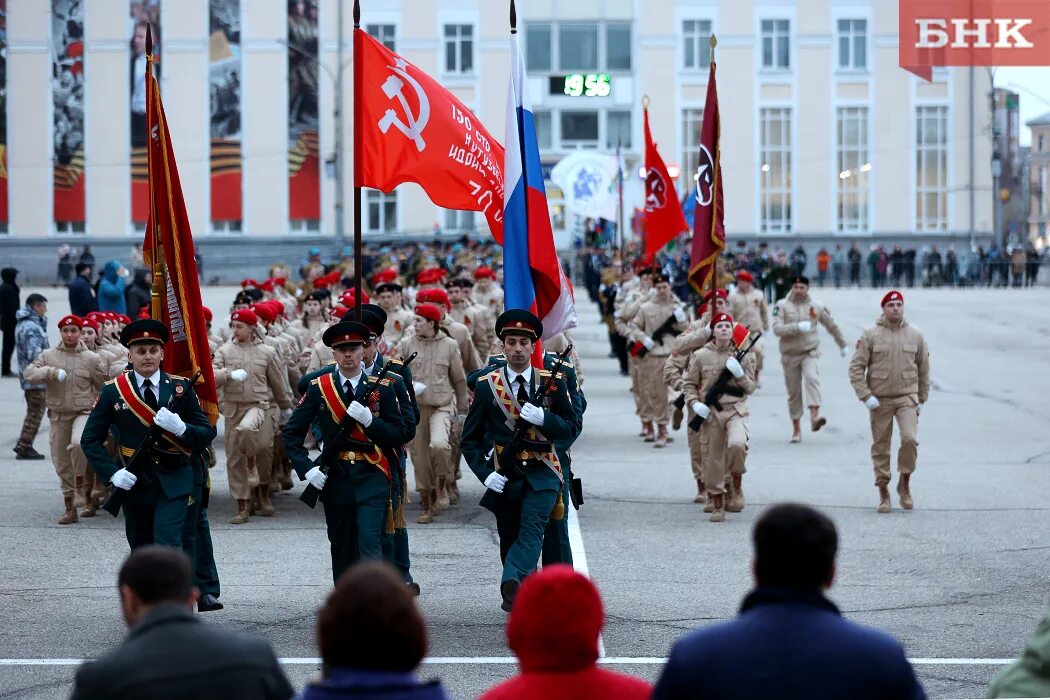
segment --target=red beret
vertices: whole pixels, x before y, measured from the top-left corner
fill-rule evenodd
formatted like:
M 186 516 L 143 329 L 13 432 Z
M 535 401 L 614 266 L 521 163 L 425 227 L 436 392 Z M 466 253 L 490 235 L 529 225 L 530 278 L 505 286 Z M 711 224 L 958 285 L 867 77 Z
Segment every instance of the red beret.
M 130 324 L 132 320 L 129 316 L 122 314 L 118 315 L 118 319 L 120 323 L 125 325 Z
M 424 304 L 418 304 L 415 308 L 415 314 L 435 322 L 440 322 L 442 315 L 442 311 L 437 307 L 431 304 L 422 303 Z
M 285 306 L 281 300 L 273 299 L 266 303 L 270 304 L 275 310 L 279 314 L 277 315 L 282 315 L 285 310 Z
M 337 304 L 331 308 L 329 312 L 330 316 L 341 319 L 350 309 L 340 304 Z
M 450 299 L 446 290 L 438 288 L 420 291 L 416 296 L 417 302 L 429 302 L 438 303 L 444 305 L 448 311 L 451 309 Z
M 391 282 L 395 281 L 398 275 L 398 269 L 391 267 L 380 271 L 373 276 L 373 284 L 377 285 L 386 282 Z
M 319 289 L 326 288 L 330 285 L 330 281 L 328 280 L 326 276 L 322 276 L 315 279 L 312 284 L 315 289 Z
M 149 308 L 145 305 L 140 311 L 136 319 L 151 319 Z
M 745 270 L 738 270 L 736 273 L 736 280 L 742 281 L 753 282 L 754 278 L 752 274 Z
M 204 317 L 207 322 L 213 321 L 213 314 L 211 310 L 207 306 L 202 306 L 202 312 Z
M 115 312 L 107 311 L 105 314 L 106 319 L 113 322 L 120 322 L 120 315 Z
M 106 320 L 107 320 L 105 312 L 92 311 L 86 317 L 95 321 L 100 324 Z
M 248 278 L 241 281 L 241 285 L 242 289 L 252 287 L 259 288 L 259 283 L 253 279 Z
M 72 325 L 79 327 L 82 327 L 83 322 L 81 318 L 75 315 L 71 314 L 60 319 L 57 325 L 58 328 L 61 329 L 67 326 Z
M 81 328 L 89 327 L 93 329 L 97 332 L 101 331 L 99 322 L 90 318 L 86 318 L 82 320 Z
M 284 277 L 274 277 L 270 279 L 275 285 L 282 286 L 286 285 L 287 279 Z
M 258 316 L 252 309 L 244 309 L 242 310 L 237 310 L 232 313 L 230 318 L 231 322 L 235 321 L 239 321 L 250 326 L 255 326 L 258 322 Z
M 727 293 L 725 289 L 719 288 L 707 292 L 704 296 L 704 301 L 709 303 L 716 297 L 725 300 L 727 299 Z
M 583 671 L 592 667 L 598 658 L 598 639 L 604 624 L 604 611 L 599 593 L 591 581 L 568 565 L 555 564 L 543 567 L 539 572 L 529 576 L 522 584 L 509 617 L 506 630 L 508 644 L 517 657 L 523 673 Z M 551 610 L 573 610 L 571 624 L 552 624 Z
M 274 322 L 277 316 L 276 311 L 273 307 L 266 304 L 257 304 L 250 307 L 257 317 L 268 324 Z
M 891 290 L 885 294 L 881 301 L 881 306 L 885 306 L 888 302 L 893 301 L 899 301 L 902 303 L 904 302 L 903 297 L 900 291 L 895 290 Z
M 475 279 L 495 279 L 496 275 L 494 270 L 487 266 L 481 266 L 476 269 L 473 275 Z
M 716 324 L 722 322 L 727 322 L 731 324 L 733 323 L 733 319 L 731 315 L 727 313 L 723 312 L 714 315 L 711 320 L 710 325 L 712 330 Z
M 355 306 L 356 295 L 355 291 L 352 289 L 344 292 L 339 301 L 344 305 L 349 306 Z M 362 290 L 361 303 L 370 303 L 370 299 L 367 293 Z
M 268 279 L 258 285 L 258 288 L 265 292 L 270 293 L 274 292 L 274 283 L 272 279 Z

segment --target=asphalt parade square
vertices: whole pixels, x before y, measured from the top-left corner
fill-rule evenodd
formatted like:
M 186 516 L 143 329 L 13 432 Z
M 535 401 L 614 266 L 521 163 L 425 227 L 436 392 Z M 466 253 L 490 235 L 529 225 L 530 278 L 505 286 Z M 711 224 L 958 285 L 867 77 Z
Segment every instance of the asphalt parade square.
M 785 391 L 774 337 L 765 338 L 766 360 L 760 388 L 752 398 L 745 511 L 714 525 L 695 503 L 684 426 L 663 451 L 641 441 L 626 378 L 620 376 L 594 305 L 581 298 L 577 340 L 588 404 L 583 434 L 572 449 L 574 469 L 584 481 L 586 504 L 571 519 L 575 565 L 590 572 L 605 603 L 604 662 L 619 670 L 654 680 L 673 641 L 690 629 L 733 618 L 750 584 L 750 527 L 766 505 L 784 500 L 816 504 L 833 518 L 841 535 L 837 578 L 829 596 L 850 619 L 886 630 L 902 642 L 931 698 L 983 697 L 990 678 L 1017 655 L 1046 610 L 1050 517 L 1050 446 L 1044 416 L 1050 376 L 1046 371 L 1050 340 L 1050 289 L 905 290 L 905 318 L 922 329 L 931 350 L 932 390 L 919 422 L 918 468 L 912 480 L 915 511 L 894 508 L 889 515 L 876 514 L 867 411 L 850 389 L 844 360 L 822 329 L 820 369 L 827 426 L 791 445 Z M 94 658 L 114 647 L 126 634 L 114 580 L 128 549 L 122 524 L 105 513 L 66 527 L 55 524 L 63 501 L 51 461 L 16 461 L 11 453 L 26 407 L 16 379 L 0 380 L 3 485 L 0 490 L 0 698 L 67 698 L 78 660 Z M 274 498 L 278 516 L 228 526 L 236 507 L 228 495 L 220 425 L 210 513 L 225 610 L 207 614 L 206 622 L 261 634 L 272 643 L 297 691 L 319 671 L 314 635 L 315 615 L 332 582 L 322 513 L 307 509 L 296 497 L 302 485 Z M 499 606 L 499 563 L 494 518 L 476 504 L 484 489 L 464 466 L 463 499 L 429 525 L 417 525 L 418 498 L 408 507 L 413 575 L 423 588 L 420 602 L 430 633 L 429 659 L 421 675 L 439 675 L 453 698 L 469 698 L 516 671 Z M 812 289 L 812 296 L 828 305 L 851 348 L 863 329 L 876 319 L 881 290 Z M 202 290 L 219 323 L 234 289 L 215 287 Z M 65 289 L 22 290 L 48 295 L 51 322 L 68 312 Z M 47 419 L 34 445 L 47 454 Z

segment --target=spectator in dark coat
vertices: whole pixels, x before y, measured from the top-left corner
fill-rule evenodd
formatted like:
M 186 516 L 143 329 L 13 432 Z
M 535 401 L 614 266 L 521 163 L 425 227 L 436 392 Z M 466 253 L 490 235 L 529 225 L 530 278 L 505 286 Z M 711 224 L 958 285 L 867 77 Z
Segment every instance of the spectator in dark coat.
M 75 277 L 69 286 L 69 300 L 71 313 L 83 318 L 93 311 L 99 311 L 95 292 L 90 282 L 92 271 L 91 265 L 84 263 L 77 263 L 75 270 Z
M 834 581 L 837 534 L 832 521 L 809 506 L 794 504 L 775 505 L 761 515 L 753 530 L 755 588 L 745 599 L 737 620 L 692 632 L 676 643 L 656 687 L 653 700 L 688 698 L 805 698 L 809 700 L 912 700 L 926 697 L 900 644 L 888 634 L 845 620 L 836 607 L 823 594 Z
M 91 251 L 89 245 L 85 245 L 79 255 L 78 260 L 78 264 L 85 264 L 93 267 L 95 264 L 95 257 Z
M 21 306 L 20 289 L 16 281 L 18 270 L 11 267 L 0 270 L 0 324 L 0 331 L 3 335 L 2 344 L 2 377 L 15 377 L 11 370 L 11 360 L 15 347 L 15 337 L 16 315 Z
M 118 577 L 118 586 L 125 620 L 130 628 L 127 638 L 117 649 L 93 662 L 87 662 L 78 669 L 71 700 L 105 699 L 111 700 L 287 700 L 294 692 L 284 675 L 268 642 L 261 638 L 204 624 L 193 612 L 198 592 L 192 585 L 192 569 L 190 559 L 180 550 L 152 545 L 135 549 L 124 562 Z
M 125 288 L 125 292 L 127 315 L 134 318 L 138 315 L 143 306 L 149 306 L 151 299 L 151 292 L 152 290 L 149 278 L 151 274 L 147 269 L 135 269 L 133 282 Z
M 427 652 L 426 626 L 409 588 L 398 573 L 387 564 L 372 562 L 359 564 L 341 575 L 318 616 L 317 634 L 323 665 L 324 678 L 307 686 L 299 700 L 336 700 L 342 698 L 361 700 L 449 700 L 438 680 L 420 681 L 414 673 Z

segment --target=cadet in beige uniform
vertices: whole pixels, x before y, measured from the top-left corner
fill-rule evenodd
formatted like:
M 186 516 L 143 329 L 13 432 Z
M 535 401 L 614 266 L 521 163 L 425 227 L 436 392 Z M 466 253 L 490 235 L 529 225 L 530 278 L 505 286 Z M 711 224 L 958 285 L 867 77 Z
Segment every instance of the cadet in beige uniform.
M 443 313 L 439 326 L 457 343 L 463 363 L 464 370 L 468 374 L 484 366 L 482 360 L 472 340 L 470 331 L 465 325 L 454 320 L 448 313 L 451 308 L 451 304 L 447 292 L 442 288 L 432 288 L 419 291 L 417 295 L 417 302 L 433 304 Z M 409 337 L 414 331 L 414 327 L 405 334 Z
M 674 395 L 683 393 L 684 378 L 691 364 L 692 353 L 684 353 L 672 352 L 665 362 L 664 369 L 664 382 Z M 706 499 L 706 490 L 703 479 L 702 459 L 703 457 L 699 431 L 687 430 L 687 442 L 690 455 L 691 468 L 697 487 L 697 493 L 693 500 L 694 503 L 704 503 Z M 692 420 L 694 414 L 690 402 L 685 402 L 687 420 Z M 675 421 L 681 422 L 676 408 Z
M 490 317 L 496 319 L 504 310 L 504 291 L 496 282 L 496 272 L 489 267 L 480 265 L 474 272 L 475 285 L 472 291 L 473 300 L 480 305 L 485 307 Z
M 455 321 L 466 326 L 470 332 L 470 336 L 480 358 L 487 359 L 495 340 L 494 325 L 494 320 L 489 318 L 485 310 L 472 304 L 469 295 L 469 288 L 472 284 L 469 280 L 455 279 L 448 283 L 447 292 L 451 303 L 451 307 L 448 313 Z
M 894 289 L 882 298 L 882 315 L 871 328 L 866 329 L 859 340 L 849 366 L 850 381 L 858 397 L 870 411 L 870 422 L 873 442 L 871 454 L 880 501 L 877 511 L 886 514 L 891 508 L 888 486 L 891 476 L 890 452 L 893 424 L 895 418 L 901 435 L 898 462 L 899 480 L 897 490 L 902 508 L 911 510 L 913 503 L 910 488 L 910 477 L 916 468 L 918 415 L 928 398 L 930 385 L 929 352 L 921 331 L 904 320 L 903 295 Z
M 449 506 L 449 486 L 455 479 L 451 456 L 450 433 L 455 415 L 467 413 L 468 396 L 462 359 L 457 344 L 439 326 L 442 314 L 438 307 L 425 302 L 416 306 L 415 331 L 398 345 L 397 354 L 407 358 L 414 352 L 419 354 L 413 364 L 413 385 L 420 416 L 414 439 L 409 446 L 414 468 L 416 487 L 421 496 L 422 513 L 416 521 L 421 524 L 432 523 L 435 516 Z
M 85 425 L 103 384 L 108 378 L 106 365 L 97 353 L 88 350 L 80 339 L 82 320 L 73 314 L 61 319 L 58 324 L 61 334 L 61 342 L 58 347 L 45 350 L 22 372 L 27 381 L 36 384 L 47 383 L 46 404 L 50 427 L 50 451 L 55 470 L 60 479 L 65 509 L 57 524 L 69 524 L 78 522 L 77 505 L 88 505 L 89 515 L 94 515 L 94 504 L 89 494 L 82 493 L 87 464 L 80 442 Z
M 750 330 L 764 333 L 770 329 L 769 313 L 764 294 L 753 286 L 753 276 L 747 270 L 740 270 L 736 272 L 737 288 L 728 298 L 728 312 L 732 315 L 736 322 L 743 325 Z M 755 356 L 756 371 L 755 378 L 757 385 L 764 362 L 764 351 L 760 340 L 752 346 L 750 353 Z
M 734 321 L 729 314 L 719 313 L 712 320 L 713 338 L 704 347 L 693 354 L 683 387 L 687 403 L 695 414 L 704 418 L 700 433 L 700 441 L 703 452 L 703 479 L 707 490 L 712 522 L 725 521 L 725 511 L 738 512 L 743 509 L 742 475 L 747 471 L 745 462 L 748 448 L 748 418 L 747 397 L 755 391 L 755 361 L 749 352 L 741 362 L 735 358 L 736 346 L 732 341 Z M 728 369 L 733 376 L 730 383 L 743 389 L 744 395 L 739 398 L 725 393 L 720 399 L 722 410 L 716 410 L 702 401 L 707 393 L 724 369 Z M 727 503 L 724 485 L 727 474 L 731 475 L 732 487 Z
M 646 431 L 650 434 L 655 424 L 656 434 L 652 440 L 646 435 L 646 442 L 655 441 L 654 447 L 661 448 L 668 442 L 667 425 L 669 421 L 668 396 L 663 377 L 664 364 L 671 353 L 674 337 L 684 328 L 687 317 L 678 300 L 672 293 L 668 279 L 660 273 L 653 273 L 655 295 L 653 299 L 642 304 L 638 312 L 630 322 L 631 340 L 642 344 L 647 351 L 638 361 L 639 393 L 642 401 L 641 418 Z
M 707 292 L 704 296 L 704 311 L 700 312 L 700 317 L 689 324 L 684 332 L 675 339 L 672 347 L 674 352 L 680 354 L 688 354 L 703 347 L 712 336 L 710 321 L 713 314 L 727 313 L 727 293 L 725 289 L 718 288 Z
M 259 504 L 259 514 L 271 517 L 275 511 L 269 499 L 269 484 L 272 474 L 274 433 L 275 425 L 269 414 L 274 402 L 286 416 L 291 413 L 291 400 L 275 350 L 264 343 L 256 333 L 258 318 L 252 310 L 240 310 L 231 314 L 232 340 L 222 345 L 215 353 L 213 363 L 216 386 L 223 388 L 227 466 L 230 494 L 237 501 L 238 511 L 229 523 L 242 524 L 249 521 L 249 503 L 254 488 Z
M 793 427 L 791 443 L 798 443 L 801 439 L 800 421 L 803 414 L 803 382 L 811 421 L 811 430 L 817 432 L 828 422 L 820 415 L 821 395 L 817 359 L 820 355 L 817 323 L 822 324 L 833 337 L 841 352 L 842 356 L 846 356 L 846 343 L 827 307 L 809 297 L 809 279 L 801 276 L 796 278 L 789 295 L 775 303 L 773 314 L 773 332 L 780 340 L 779 345 L 788 398 L 788 405 Z
M 390 354 L 414 322 L 414 313 L 403 305 L 403 289 L 401 285 L 392 281 L 378 284 L 375 288 L 377 303 L 387 314 L 382 340 L 385 347 L 385 354 Z
M 624 281 L 614 301 L 614 312 L 613 317 L 615 331 L 624 338 L 629 350 L 631 346 L 631 334 L 630 321 L 636 316 L 642 305 L 654 295 L 652 288 L 652 268 L 643 268 L 638 271 L 638 276 L 634 277 L 634 269 L 625 264 L 623 273 Z M 643 400 L 641 394 L 639 374 L 639 361 L 636 353 L 628 352 L 628 370 L 630 378 L 630 388 L 635 404 L 635 412 L 641 420 Z M 642 428 L 638 436 L 650 441 L 656 440 L 651 423 L 648 427 L 642 418 Z

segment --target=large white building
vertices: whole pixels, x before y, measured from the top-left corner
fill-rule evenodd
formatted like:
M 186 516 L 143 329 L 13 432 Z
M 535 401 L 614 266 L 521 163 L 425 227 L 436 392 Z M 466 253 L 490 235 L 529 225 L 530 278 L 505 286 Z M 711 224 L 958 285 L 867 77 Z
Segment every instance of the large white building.
M 985 70 L 943 69 L 928 84 L 898 67 L 897 2 L 873 0 L 519 0 L 517 4 L 544 164 L 552 164 L 574 148 L 610 151 L 622 141 L 635 181 L 642 154 L 642 96 L 649 95 L 652 131 L 683 192 L 695 170 L 709 64 L 709 35 L 716 33 L 726 224 L 730 236 L 873 239 L 990 236 L 993 220 L 988 76 Z M 132 202 L 139 162 L 134 158 L 138 21 L 148 17 L 159 25 L 161 85 L 194 235 L 209 244 L 251 238 L 335 234 L 335 183 L 324 164 L 333 154 L 338 0 L 6 0 L 6 185 L 4 233 L 11 243 L 60 235 L 131 239 L 141 228 L 142 208 Z M 495 134 L 502 138 L 509 68 L 508 2 L 504 0 L 362 0 L 362 26 L 452 90 Z M 367 232 L 428 232 L 484 227 L 481 216 L 440 210 L 414 185 L 390 193 L 366 192 L 363 221 Z M 563 232 L 578 224 L 551 185 L 549 193 L 555 225 Z M 352 158 L 352 70 L 345 70 L 347 159 Z M 343 0 L 347 60 L 350 56 L 352 0 Z M 566 75 L 592 86 L 577 97 L 566 94 Z M 628 188 L 628 205 L 640 205 L 638 182 Z M 302 55 L 319 52 L 320 66 Z

